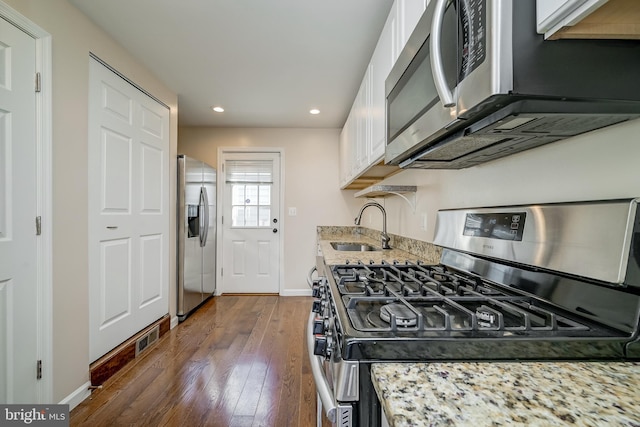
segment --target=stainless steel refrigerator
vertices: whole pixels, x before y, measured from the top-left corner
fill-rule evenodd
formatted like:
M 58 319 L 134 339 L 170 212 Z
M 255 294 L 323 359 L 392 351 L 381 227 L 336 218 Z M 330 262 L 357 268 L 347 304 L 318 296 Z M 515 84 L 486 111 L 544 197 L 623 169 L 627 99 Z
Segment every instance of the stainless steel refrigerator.
M 177 222 L 178 226 L 177 235 L 177 314 L 178 318 L 181 322 L 196 308 L 215 293 L 216 281 L 216 170 L 204 162 L 182 155 L 178 155 L 178 192 L 177 199 L 178 203 Z

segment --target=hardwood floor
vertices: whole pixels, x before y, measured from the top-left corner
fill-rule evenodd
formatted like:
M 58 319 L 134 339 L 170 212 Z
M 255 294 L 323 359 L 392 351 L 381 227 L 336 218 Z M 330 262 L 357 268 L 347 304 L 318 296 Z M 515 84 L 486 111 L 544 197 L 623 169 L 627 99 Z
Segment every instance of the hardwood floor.
M 210 300 L 184 322 L 172 330 L 144 354 L 109 380 L 89 398 L 73 410 L 70 417 L 71 426 L 265 426 L 277 426 L 306 427 L 315 426 L 316 408 L 316 396 L 304 335 L 312 297 L 245 296 L 220 296 Z

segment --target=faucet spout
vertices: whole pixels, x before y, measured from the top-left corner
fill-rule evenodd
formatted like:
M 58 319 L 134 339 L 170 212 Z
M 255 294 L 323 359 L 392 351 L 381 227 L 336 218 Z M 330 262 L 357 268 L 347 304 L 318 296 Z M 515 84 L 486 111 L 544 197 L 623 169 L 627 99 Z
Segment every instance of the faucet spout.
M 354 221 L 355 225 L 360 225 L 361 221 L 362 215 L 365 209 L 371 206 L 377 207 L 381 210 L 383 217 L 383 230 L 381 234 L 381 241 L 382 249 L 391 249 L 389 244 L 390 238 L 387 233 L 387 229 L 386 212 L 383 206 L 378 203 L 374 202 L 369 202 L 362 206 L 360 211 L 356 217 Z

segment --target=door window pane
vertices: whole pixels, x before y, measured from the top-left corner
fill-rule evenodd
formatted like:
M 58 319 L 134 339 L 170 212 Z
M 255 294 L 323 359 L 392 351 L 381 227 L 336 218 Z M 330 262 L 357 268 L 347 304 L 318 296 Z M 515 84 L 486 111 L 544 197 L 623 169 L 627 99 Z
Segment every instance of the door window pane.
M 259 211 L 259 226 L 262 227 L 269 227 L 270 225 L 270 219 L 271 215 L 270 214 L 271 210 L 269 206 L 265 207 L 266 206 L 260 206 Z
M 271 203 L 271 186 L 269 185 L 260 185 L 259 190 L 259 195 L 261 202 L 264 202 L 262 204 L 266 205 L 270 205 Z
M 226 183 L 231 186 L 232 211 L 232 227 L 266 228 L 271 226 L 271 194 L 273 161 L 229 161 L 226 163 L 227 173 Z
M 262 185 L 232 184 L 232 227 L 269 227 L 271 214 L 271 185 Z
M 258 205 L 258 186 L 256 185 L 247 185 L 245 188 L 245 204 L 248 205 Z
M 244 186 L 242 185 L 233 185 L 232 188 L 232 205 L 242 205 L 244 204 L 245 196 Z

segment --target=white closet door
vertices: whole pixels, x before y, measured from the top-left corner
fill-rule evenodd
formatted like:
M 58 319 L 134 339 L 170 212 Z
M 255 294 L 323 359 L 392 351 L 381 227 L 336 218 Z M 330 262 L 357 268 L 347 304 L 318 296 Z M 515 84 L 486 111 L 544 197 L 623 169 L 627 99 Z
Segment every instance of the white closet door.
M 90 357 L 94 361 L 142 329 L 168 313 L 169 305 L 169 249 L 169 109 L 154 100 L 92 58 L 90 72 L 89 139 L 89 229 Z
M 36 112 L 34 78 L 35 74 L 35 40 L 0 17 L 0 403 L 38 403 L 38 390 L 36 372 L 38 356 L 38 314 L 41 308 L 38 296 L 36 217 L 37 213 L 36 150 Z

